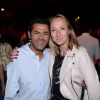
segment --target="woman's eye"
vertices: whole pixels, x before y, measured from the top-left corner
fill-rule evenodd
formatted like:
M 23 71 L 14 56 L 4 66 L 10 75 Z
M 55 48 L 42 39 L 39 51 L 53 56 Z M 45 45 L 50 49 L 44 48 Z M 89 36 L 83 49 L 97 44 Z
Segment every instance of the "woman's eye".
M 61 30 L 65 30 L 65 28 L 61 28 Z
M 51 32 L 54 32 L 56 30 L 52 29 Z

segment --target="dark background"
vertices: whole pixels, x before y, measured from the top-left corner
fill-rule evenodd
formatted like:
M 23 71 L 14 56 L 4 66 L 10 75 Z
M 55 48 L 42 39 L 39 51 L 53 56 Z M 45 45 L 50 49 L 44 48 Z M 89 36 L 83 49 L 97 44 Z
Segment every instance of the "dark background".
M 7 42 L 12 43 L 10 44 L 14 47 L 18 46 L 22 32 L 26 32 L 27 35 L 27 27 L 29 23 L 29 21 L 33 18 L 31 17 L 42 16 L 49 17 L 53 15 L 54 14 L 61 13 L 65 15 L 70 21 L 74 27 L 76 32 L 75 31 L 76 35 L 80 35 L 81 31 L 82 25 L 85 25 L 86 27 L 87 23 L 88 23 L 92 29 L 93 36 L 99 39 L 100 41 L 100 13 L 99 15 L 100 10 L 99 1 L 96 0 L 92 1 L 94 0 L 89 1 L 91 0 L 0 0 L 0 33 L 2 37 L 4 36 Z M 78 17 L 76 16 L 80 16 L 80 18 L 79 20 L 75 22 L 75 19 Z M 1 7 L 2 8 L 6 9 L 3 11 L 1 11 Z
M 0 7 L 4 7 L 5 8 L 5 12 L 0 12 L 0 20 L 1 24 L 6 23 L 14 24 L 15 25 L 20 28 L 25 28 L 30 19 L 34 16 L 47 16 L 47 17 L 53 14 L 58 13 L 63 13 L 65 15 L 74 23 L 75 18 L 78 16 L 80 16 L 80 20 L 89 22 L 92 27 L 99 28 L 100 26 L 100 14 L 99 16 L 100 9 L 99 2 L 95 0 L 88 1 L 88 0 L 84 1 L 86 0 L 0 0 Z

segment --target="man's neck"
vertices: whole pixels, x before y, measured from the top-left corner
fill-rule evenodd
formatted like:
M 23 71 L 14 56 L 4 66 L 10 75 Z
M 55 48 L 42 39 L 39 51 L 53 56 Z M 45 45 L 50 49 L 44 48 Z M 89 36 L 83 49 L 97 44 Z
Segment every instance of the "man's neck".
M 39 56 L 40 61 L 42 59 L 44 54 L 43 55 L 43 51 L 41 52 L 35 52 L 36 55 Z
M 29 48 L 38 56 L 40 60 L 42 59 L 44 54 L 43 55 L 43 50 L 38 50 L 34 49 L 30 44 L 29 47 Z

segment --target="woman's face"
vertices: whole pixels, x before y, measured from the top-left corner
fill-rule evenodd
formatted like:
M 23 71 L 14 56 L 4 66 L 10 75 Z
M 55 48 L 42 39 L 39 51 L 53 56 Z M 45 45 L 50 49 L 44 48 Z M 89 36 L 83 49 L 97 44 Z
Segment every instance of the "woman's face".
M 54 42 L 59 46 L 66 45 L 68 41 L 68 27 L 66 21 L 62 18 L 59 17 L 57 18 L 52 19 L 50 24 L 51 30 L 50 28 L 51 34 L 51 36 Z

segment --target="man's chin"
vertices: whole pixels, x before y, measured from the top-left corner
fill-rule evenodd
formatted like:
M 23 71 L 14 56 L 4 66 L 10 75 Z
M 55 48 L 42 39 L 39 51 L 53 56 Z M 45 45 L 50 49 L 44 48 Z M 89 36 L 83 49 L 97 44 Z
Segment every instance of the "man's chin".
M 46 47 L 42 48 L 38 48 L 38 51 L 43 52 L 45 48 Z

